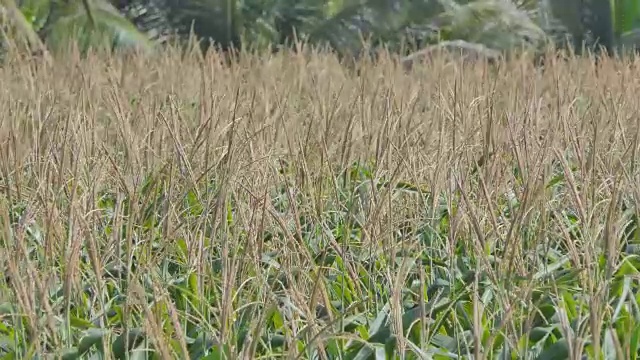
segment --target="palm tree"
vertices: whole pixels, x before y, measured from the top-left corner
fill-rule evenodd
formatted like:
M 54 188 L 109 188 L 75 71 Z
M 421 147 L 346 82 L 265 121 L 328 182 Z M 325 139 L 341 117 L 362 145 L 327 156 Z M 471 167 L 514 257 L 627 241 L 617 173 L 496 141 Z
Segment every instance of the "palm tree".
M 328 45 L 342 55 L 359 54 L 365 49 L 361 38 L 369 39 L 373 46 L 384 45 L 395 51 L 411 52 L 410 43 L 415 51 L 441 42 L 499 51 L 522 47 L 537 50 L 551 41 L 559 42 L 567 35 L 572 35 L 575 46 L 589 39 L 591 44 L 603 44 L 610 53 L 614 47 L 612 7 L 609 0 L 322 0 L 33 0 L 1 0 L 0 5 L 9 16 L 13 27 L 33 46 L 41 48 L 45 45 L 53 51 L 64 48 L 70 39 L 77 41 L 83 49 L 94 46 L 133 47 L 151 50 L 173 35 L 185 41 L 192 33 L 199 38 L 203 49 L 213 46 L 224 49 L 233 48 L 275 48 L 286 46 L 296 39 L 319 45 Z M 619 7 L 624 1 L 629 5 L 633 0 L 612 0 Z M 629 27 L 629 21 L 619 23 Z

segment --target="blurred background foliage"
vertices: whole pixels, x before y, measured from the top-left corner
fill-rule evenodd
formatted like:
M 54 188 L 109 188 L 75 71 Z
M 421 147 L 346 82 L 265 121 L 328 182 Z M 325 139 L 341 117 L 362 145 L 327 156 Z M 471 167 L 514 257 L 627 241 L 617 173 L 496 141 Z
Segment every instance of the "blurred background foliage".
M 564 48 L 570 47 L 580 54 L 586 46 L 597 50 L 602 46 L 611 54 L 621 49 L 635 49 L 639 41 L 640 0 L 0 0 L 1 40 L 5 49 L 9 43 L 26 44 L 31 50 L 55 52 L 66 47 L 75 40 L 83 51 L 91 47 L 107 46 L 113 49 L 135 47 L 155 52 L 167 43 L 177 41 L 186 44 L 193 34 L 204 50 L 213 46 L 223 49 L 262 50 L 270 48 L 274 51 L 293 44 L 295 39 L 318 45 L 328 45 L 340 55 L 359 54 L 365 49 L 363 39 L 368 40 L 369 48 L 383 47 L 403 55 L 442 43 L 482 45 L 486 49 L 502 51 L 524 47 L 536 51 L 551 43 Z

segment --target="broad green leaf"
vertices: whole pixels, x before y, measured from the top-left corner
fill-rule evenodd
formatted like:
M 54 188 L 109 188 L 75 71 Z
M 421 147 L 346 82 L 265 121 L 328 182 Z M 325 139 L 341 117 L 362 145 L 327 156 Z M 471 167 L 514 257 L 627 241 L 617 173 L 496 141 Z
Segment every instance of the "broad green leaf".
M 19 7 L 26 19 L 31 25 L 36 32 L 44 25 L 50 10 L 50 0 L 22 0 L 17 3 Z
M 153 48 L 152 42 L 124 17 L 106 0 L 72 0 L 68 1 L 56 0 L 52 2 L 52 8 L 49 18 L 42 31 L 46 43 L 56 50 L 66 50 L 70 40 L 77 40 L 81 50 L 85 51 L 91 48 L 131 48 L 149 51 Z M 84 1 L 89 6 L 84 6 Z
M 544 350 L 536 359 L 539 360 L 564 360 L 569 358 L 569 347 L 566 339 L 562 338 Z
M 618 39 L 618 46 L 621 47 L 625 54 L 627 51 L 631 51 L 640 48 L 640 29 L 636 28 L 626 32 L 620 35 Z
M 529 340 L 535 343 L 539 342 L 546 339 L 549 334 L 554 328 L 555 327 L 534 327 L 529 333 Z
M 202 331 L 197 337 L 193 343 L 188 346 L 189 353 L 191 359 L 199 359 L 203 358 L 204 354 L 208 353 L 212 349 L 218 346 L 218 341 L 208 334 Z
M 128 335 L 124 332 L 116 338 L 112 345 L 112 350 L 113 354 L 116 359 L 125 359 L 130 350 L 134 349 L 136 347 L 144 340 L 146 336 L 145 332 L 141 329 L 136 328 L 129 330 Z
M 640 7 L 640 3 L 636 0 L 611 0 L 612 9 L 614 16 L 614 24 L 616 36 L 620 36 L 624 33 L 631 31 L 637 26 Z
M 61 359 L 64 360 L 74 360 L 82 358 L 77 348 L 68 348 L 63 351 L 61 355 Z
M 85 333 L 85 334 L 80 341 L 78 345 L 78 353 L 82 356 L 94 346 L 100 343 L 105 335 L 107 331 L 103 329 L 90 328 Z
M 468 42 L 481 44 L 491 49 L 502 50 L 514 49 L 524 45 L 535 48 L 545 43 L 548 39 L 546 33 L 532 19 L 526 11 L 519 9 L 512 1 L 492 1 L 481 0 L 450 8 L 439 18 L 447 25 L 443 26 L 448 36 L 443 40 L 464 40 Z
M 87 329 L 95 327 L 93 323 L 85 319 L 80 318 L 74 315 L 70 316 L 70 325 L 75 328 Z
M 3 16 L 0 17 L 1 20 L 8 19 L 9 21 L 9 25 L 16 30 L 17 38 L 13 40 L 24 40 L 32 52 L 38 51 L 42 51 L 46 57 L 48 56 L 48 52 L 42 41 L 33 27 L 31 22 L 27 19 L 25 17 L 16 4 L 14 0 L 0 0 L 0 16 L 4 13 L 8 15 L 7 17 Z M 8 24 L 0 23 L 0 27 Z
M 454 338 L 447 335 L 442 334 L 438 333 L 439 334 L 435 334 L 431 340 L 431 343 L 441 349 L 445 349 L 449 352 L 454 353 L 458 353 L 458 343 Z
M 11 315 L 13 315 L 14 314 L 14 310 L 12 305 L 9 303 L 3 303 L 1 304 L 0 305 L 0 316 Z

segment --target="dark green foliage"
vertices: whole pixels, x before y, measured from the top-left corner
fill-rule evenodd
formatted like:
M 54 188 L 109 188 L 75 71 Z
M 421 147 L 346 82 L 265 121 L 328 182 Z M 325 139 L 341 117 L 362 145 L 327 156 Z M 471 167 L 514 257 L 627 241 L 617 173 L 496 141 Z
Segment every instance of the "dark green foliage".
M 614 31 L 611 4 L 611 0 L 581 0 L 582 4 L 582 21 L 584 25 L 585 34 L 583 39 L 587 45 L 596 49 L 602 46 L 608 55 L 613 55 L 615 43 L 614 42 Z
M 612 55 L 620 42 L 631 43 L 639 14 L 631 0 L 615 0 L 615 9 L 609 0 L 524 1 L 506 0 L 497 1 L 489 0 L 462 1 L 444 0 L 308 0 L 302 1 L 280 0 L 259 1 L 215 0 L 82 0 L 22 0 L 17 4 L 26 21 L 19 22 L 18 16 L 12 16 L 12 22 L 20 24 L 21 33 L 28 34 L 30 26 L 50 47 L 64 48 L 69 39 L 79 40 L 81 46 L 136 47 L 150 48 L 150 40 L 163 43 L 175 36 L 185 43 L 195 34 L 203 51 L 212 47 L 217 50 L 270 48 L 275 51 L 283 46 L 290 47 L 298 40 L 321 46 L 328 45 L 342 56 L 358 56 L 365 51 L 364 39 L 374 48 L 383 48 L 406 55 L 442 41 L 462 41 L 475 45 L 483 45 L 494 51 L 512 50 L 522 47 L 538 51 L 552 39 L 560 45 L 569 34 L 578 53 L 584 45 L 591 49 L 603 48 Z M 11 9 L 10 0 L 4 0 L 6 9 Z

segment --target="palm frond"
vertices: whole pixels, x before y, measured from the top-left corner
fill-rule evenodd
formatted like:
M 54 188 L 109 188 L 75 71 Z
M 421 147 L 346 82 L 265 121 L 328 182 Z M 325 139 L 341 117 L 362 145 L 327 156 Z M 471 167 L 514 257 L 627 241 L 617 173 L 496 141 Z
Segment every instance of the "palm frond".
M 91 47 L 128 48 L 136 48 L 148 51 L 152 50 L 154 46 L 147 36 L 141 32 L 122 15 L 108 2 L 104 0 L 87 0 L 79 1 L 53 1 L 50 14 L 40 33 L 46 44 L 54 50 L 65 49 L 70 39 L 75 39 L 83 51 Z

